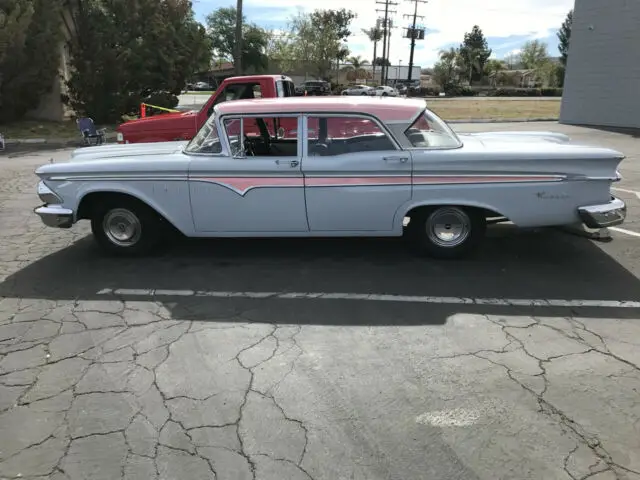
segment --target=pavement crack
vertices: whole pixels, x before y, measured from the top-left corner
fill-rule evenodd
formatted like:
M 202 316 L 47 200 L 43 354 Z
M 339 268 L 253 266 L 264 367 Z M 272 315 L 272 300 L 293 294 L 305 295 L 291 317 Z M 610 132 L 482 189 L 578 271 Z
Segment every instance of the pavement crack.
M 260 456 L 268 458 L 272 460 L 272 461 L 281 462 L 289 464 L 293 466 L 303 473 L 308 479 L 313 480 L 314 480 L 312 476 L 299 464 L 290 460 L 285 458 L 281 458 L 273 457 L 269 455 L 261 453 L 259 454 L 254 455 L 256 456 Z

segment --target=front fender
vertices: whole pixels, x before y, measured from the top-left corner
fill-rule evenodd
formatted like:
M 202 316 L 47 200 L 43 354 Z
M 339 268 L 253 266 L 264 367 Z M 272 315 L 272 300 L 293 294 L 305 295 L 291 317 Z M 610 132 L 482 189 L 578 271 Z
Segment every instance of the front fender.
M 96 182 L 86 183 L 77 188 L 76 206 L 74 210 L 76 214 L 83 199 L 91 193 L 118 193 L 128 195 L 146 204 L 162 216 L 182 233 L 188 235 L 194 231 L 191 209 L 189 201 L 188 183 L 180 181 L 168 182 L 128 181 L 126 185 L 119 182 L 108 181 L 110 182 Z

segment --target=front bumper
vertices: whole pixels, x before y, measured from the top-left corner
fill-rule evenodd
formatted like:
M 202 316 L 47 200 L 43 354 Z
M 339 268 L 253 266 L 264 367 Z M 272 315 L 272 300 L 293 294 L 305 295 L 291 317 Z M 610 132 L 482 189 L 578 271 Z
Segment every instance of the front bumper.
M 578 208 L 579 215 L 584 224 L 589 228 L 604 228 L 622 224 L 626 218 L 627 208 L 625 202 L 613 196 L 607 204 L 592 205 Z
M 64 208 L 58 205 L 44 205 L 34 209 L 34 212 L 39 215 L 42 221 L 46 226 L 60 228 L 69 228 L 73 225 L 74 219 L 74 213 L 71 209 Z

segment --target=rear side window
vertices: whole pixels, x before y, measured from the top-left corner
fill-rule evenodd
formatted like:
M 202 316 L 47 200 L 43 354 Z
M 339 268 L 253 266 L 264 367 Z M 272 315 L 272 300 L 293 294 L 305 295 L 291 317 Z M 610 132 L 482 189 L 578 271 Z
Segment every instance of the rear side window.
M 375 121 L 368 118 L 347 116 L 341 117 L 317 117 L 309 116 L 308 121 L 308 134 L 307 147 L 309 156 L 334 156 L 362 152 L 396 150 L 394 143 Z

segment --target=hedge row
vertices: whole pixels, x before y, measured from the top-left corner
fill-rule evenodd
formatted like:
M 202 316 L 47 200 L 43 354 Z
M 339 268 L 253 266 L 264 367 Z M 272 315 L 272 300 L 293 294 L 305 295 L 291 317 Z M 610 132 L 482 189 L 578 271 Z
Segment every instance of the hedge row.
M 485 87 L 477 88 L 457 85 L 446 86 L 443 90 L 439 87 L 423 87 L 411 91 L 408 96 L 421 97 L 439 97 L 441 92 L 445 93 L 447 97 L 462 97 L 477 96 L 481 94 L 488 96 L 499 97 L 561 97 L 563 93 L 563 88 L 501 88 L 489 89 Z
M 505 88 L 499 88 L 497 89 L 487 91 L 487 96 L 518 97 L 533 97 L 537 96 L 552 97 L 561 97 L 563 93 L 563 88 L 513 88 L 509 89 Z

